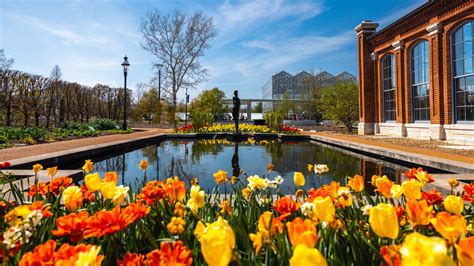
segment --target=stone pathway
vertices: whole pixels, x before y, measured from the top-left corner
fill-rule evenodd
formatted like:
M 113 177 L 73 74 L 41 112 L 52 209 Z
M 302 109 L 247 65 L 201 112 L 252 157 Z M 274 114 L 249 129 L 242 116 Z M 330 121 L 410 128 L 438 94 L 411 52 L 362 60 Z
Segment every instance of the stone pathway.
M 460 154 L 456 154 L 455 149 L 451 152 L 445 152 L 426 148 L 422 148 L 416 145 L 408 146 L 401 145 L 390 143 L 384 142 L 384 138 L 377 138 L 376 136 L 372 138 L 366 138 L 367 136 L 352 135 L 330 132 L 303 132 L 303 134 L 308 135 L 318 135 L 326 137 L 340 140 L 344 140 L 353 142 L 381 147 L 395 150 L 407 152 L 414 153 L 436 157 L 443 159 L 453 160 L 470 164 L 474 164 L 474 157 L 470 156 L 465 156 Z
M 164 129 L 149 128 L 145 129 L 139 129 L 140 131 L 128 134 L 120 134 L 86 138 L 49 143 L 9 148 L 0 150 L 0 162 L 23 158 L 62 151 L 72 149 L 112 142 L 126 140 L 132 138 L 142 137 L 154 135 L 158 133 L 171 133 L 172 129 Z

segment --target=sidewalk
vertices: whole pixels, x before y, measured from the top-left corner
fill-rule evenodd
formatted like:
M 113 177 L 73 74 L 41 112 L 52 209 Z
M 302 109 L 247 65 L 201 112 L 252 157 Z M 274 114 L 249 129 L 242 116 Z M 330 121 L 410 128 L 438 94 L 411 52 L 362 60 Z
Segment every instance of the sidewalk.
M 0 162 L 7 161 L 50 153 L 58 152 L 66 150 L 80 148 L 85 146 L 89 146 L 124 140 L 134 138 L 150 136 L 159 133 L 172 133 L 171 129 L 148 128 L 146 129 L 140 129 L 141 131 L 128 134 L 120 134 L 103 136 L 86 138 L 48 143 L 9 148 L 0 150 Z
M 350 135 L 331 132 L 306 132 L 306 131 L 302 133 L 305 135 L 316 135 L 334 139 L 339 140 L 343 140 L 353 142 L 381 147 L 405 152 L 416 153 L 422 155 L 430 156 L 439 158 L 444 159 L 452 160 L 465 163 L 474 164 L 474 157 L 470 156 L 464 156 L 456 153 L 455 149 L 450 153 L 446 152 L 436 151 L 431 149 L 409 146 L 398 145 L 384 142 L 383 139 L 375 139 L 377 138 L 370 139 L 364 138 L 358 135 Z

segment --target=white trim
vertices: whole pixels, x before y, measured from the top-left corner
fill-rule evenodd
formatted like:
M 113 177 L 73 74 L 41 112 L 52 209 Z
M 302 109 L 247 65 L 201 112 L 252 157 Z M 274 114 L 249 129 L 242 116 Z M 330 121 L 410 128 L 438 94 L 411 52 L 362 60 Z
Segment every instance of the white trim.
M 396 42 L 392 43 L 392 47 L 393 47 L 395 51 L 399 50 L 403 48 L 404 42 L 403 40 L 397 40 Z
M 436 23 L 428 26 L 426 29 L 427 30 L 429 34 L 427 35 L 431 36 L 436 34 L 440 32 L 441 32 L 442 26 L 443 26 L 441 22 L 440 23 Z

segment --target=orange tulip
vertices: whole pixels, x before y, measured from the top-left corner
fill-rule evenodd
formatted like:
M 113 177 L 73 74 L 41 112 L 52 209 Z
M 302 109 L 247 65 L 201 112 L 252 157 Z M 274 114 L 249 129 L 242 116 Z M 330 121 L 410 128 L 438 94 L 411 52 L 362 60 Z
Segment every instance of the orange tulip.
M 87 225 L 87 220 L 89 217 L 89 213 L 85 211 L 77 213 L 72 213 L 68 215 L 60 217 L 56 220 L 56 224 L 57 230 L 52 230 L 51 232 L 54 236 L 61 237 L 69 236 L 70 241 L 77 242 L 83 239 L 83 232 Z
M 191 265 L 193 261 L 191 251 L 187 247 L 183 245 L 182 241 L 178 241 L 171 242 L 162 242 L 159 250 L 156 249 L 150 252 L 146 255 L 146 259 L 144 262 L 145 265 L 179 265 L 186 266 Z
M 458 261 L 460 266 L 463 266 L 474 265 L 474 251 L 473 253 L 474 247 L 474 236 L 472 236 L 468 238 L 464 238 L 460 240 L 456 247 Z
M 356 192 L 361 192 L 364 188 L 364 179 L 362 176 L 358 175 L 357 175 L 352 178 L 349 178 L 348 185 L 353 190 Z
M 272 235 L 277 230 L 281 233 L 283 229 L 283 225 L 281 221 L 277 218 L 273 216 L 272 212 L 266 211 L 259 218 L 258 223 L 258 227 L 259 231 L 266 232 L 270 232 Z
M 104 178 L 104 182 L 112 182 L 117 183 L 118 179 L 118 177 L 117 172 L 106 172 Z
M 185 182 L 179 180 L 177 176 L 173 178 L 168 178 L 166 184 L 164 185 L 164 189 L 171 202 L 181 201 L 184 199 L 186 192 L 186 187 Z
M 415 200 L 411 200 L 406 203 L 406 211 L 408 220 L 411 224 L 416 225 L 428 225 L 432 216 L 433 207 L 428 205 L 426 201 L 427 200 L 421 200 L 419 201 Z
M 122 260 L 117 260 L 117 265 L 120 266 L 143 266 L 144 264 L 144 256 L 140 254 L 132 253 L 128 253 L 126 254 L 125 254 Z
M 275 202 L 273 209 L 274 209 L 284 218 L 296 212 L 297 212 L 300 207 L 301 203 L 299 202 L 294 201 L 291 197 L 282 197 Z
M 316 226 L 312 220 L 307 219 L 303 221 L 299 216 L 292 221 L 287 223 L 286 226 L 288 231 L 288 235 L 292 246 L 295 247 L 299 244 L 303 244 L 309 248 L 313 248 L 317 242 L 317 235 Z
M 464 216 L 460 215 L 452 215 L 449 213 L 444 211 L 437 214 L 436 217 L 431 219 L 430 221 L 436 230 L 446 239 L 455 242 L 459 236 L 465 235 L 467 226 Z

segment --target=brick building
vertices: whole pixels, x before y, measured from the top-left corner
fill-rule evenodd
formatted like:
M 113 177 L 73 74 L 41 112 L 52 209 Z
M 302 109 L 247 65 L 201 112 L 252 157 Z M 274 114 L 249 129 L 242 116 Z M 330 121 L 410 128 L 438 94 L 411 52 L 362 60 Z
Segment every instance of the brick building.
M 378 134 L 459 142 L 474 142 L 474 58 L 473 54 L 474 32 L 474 0 L 431 0 L 381 30 L 377 31 L 378 24 L 371 21 L 364 21 L 355 28 L 358 39 L 359 95 L 359 107 L 360 121 L 358 130 L 360 134 Z

